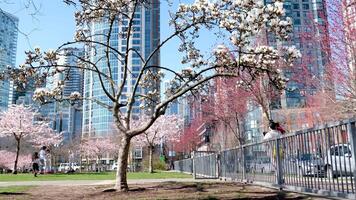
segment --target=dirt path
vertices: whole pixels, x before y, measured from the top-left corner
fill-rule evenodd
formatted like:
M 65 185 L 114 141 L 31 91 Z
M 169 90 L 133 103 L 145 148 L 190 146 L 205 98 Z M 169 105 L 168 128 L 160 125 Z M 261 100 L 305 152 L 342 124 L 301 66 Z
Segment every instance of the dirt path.
M 217 182 L 201 183 L 163 182 L 165 183 L 155 183 L 131 185 L 131 189 L 128 193 L 112 192 L 102 192 L 107 189 L 113 186 L 111 185 L 81 186 L 39 186 L 32 188 L 23 194 L 14 194 L 0 195 L 0 199 L 24 199 L 35 200 L 42 199 L 46 200 L 77 199 L 83 200 L 87 199 L 104 200 L 116 199 L 120 200 L 143 199 L 238 199 L 245 200 L 249 199 L 278 200 L 302 200 L 306 199 L 315 200 L 327 199 L 307 196 L 299 194 L 280 192 L 276 190 L 250 185 L 247 185 L 235 183 L 221 183 Z
M 75 186 L 96 185 L 107 185 L 114 184 L 114 180 L 57 180 L 55 181 L 27 181 L 5 182 L 0 182 L 0 187 L 17 186 Z M 128 185 L 135 184 L 157 183 L 166 182 L 198 182 L 193 179 L 191 178 L 174 178 L 172 179 L 146 179 L 128 180 Z M 207 182 L 205 181 L 207 180 L 198 180 L 199 183 L 201 181 Z

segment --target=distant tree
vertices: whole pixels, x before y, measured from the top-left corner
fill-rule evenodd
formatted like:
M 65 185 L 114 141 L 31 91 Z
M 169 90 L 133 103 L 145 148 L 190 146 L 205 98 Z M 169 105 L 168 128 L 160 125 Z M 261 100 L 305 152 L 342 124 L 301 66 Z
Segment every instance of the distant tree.
M 16 158 L 16 153 L 3 150 L 1 150 L 0 153 L 0 169 L 12 169 L 13 166 L 14 168 L 14 162 Z M 20 168 L 28 168 L 30 167 L 32 162 L 32 158 L 31 155 L 19 155 L 18 159 L 18 163 L 17 167 Z
M 252 98 L 250 94 L 246 91 L 238 87 L 238 78 L 228 78 L 220 77 L 214 79 L 214 87 L 212 87 L 213 92 L 209 92 L 209 94 L 204 101 L 202 106 L 202 110 L 204 117 L 204 121 L 214 123 L 218 126 L 222 125 L 225 130 L 223 131 L 217 130 L 218 138 L 227 138 L 223 134 L 232 133 L 235 141 L 231 141 L 235 146 L 244 143 L 243 123 L 245 119 L 247 112 L 248 101 Z
M 135 137 L 134 140 L 134 144 L 142 147 L 147 146 L 149 151 L 149 172 L 152 173 L 154 172 L 153 165 L 153 155 L 154 147 L 164 141 L 177 141 L 180 137 L 183 126 L 183 121 L 178 117 L 174 115 L 162 115 L 155 121 L 153 125 L 142 134 Z M 133 126 L 139 126 L 142 124 L 146 123 L 149 118 L 148 116 L 144 116 L 139 120 L 133 122 Z
M 24 105 L 13 105 L 6 111 L 0 114 L 0 137 L 13 137 L 16 142 L 16 154 L 14 162 L 14 174 L 18 173 L 17 172 L 18 158 L 20 154 L 20 145 L 23 140 L 28 142 L 36 146 L 47 146 L 60 143 L 62 139 L 61 135 L 55 133 L 50 127 L 47 122 L 40 121 L 36 121 L 36 117 L 37 113 L 33 111 L 33 109 L 29 107 L 25 107 Z
M 196 150 L 198 146 L 201 141 L 201 137 L 199 135 L 198 128 L 202 125 L 203 121 L 202 122 L 201 118 L 196 118 L 192 120 L 192 121 L 188 126 L 184 128 L 182 133 L 178 140 L 174 143 L 175 149 L 177 152 L 181 152 L 185 154 L 190 153 Z
M 111 138 L 91 138 L 89 139 L 84 139 L 81 141 L 79 151 L 80 149 L 80 154 L 82 158 L 86 158 L 88 164 L 89 160 L 96 160 L 98 165 L 100 161 L 104 156 L 114 155 L 118 153 L 119 148 L 118 144 L 114 141 L 111 140 Z

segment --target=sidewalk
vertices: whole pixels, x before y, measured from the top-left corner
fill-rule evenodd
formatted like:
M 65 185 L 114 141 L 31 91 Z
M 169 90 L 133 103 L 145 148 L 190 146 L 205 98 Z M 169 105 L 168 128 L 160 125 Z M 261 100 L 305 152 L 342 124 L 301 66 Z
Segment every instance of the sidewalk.
M 99 185 L 106 185 L 115 184 L 115 180 L 60 180 L 58 181 L 22 181 L 4 182 L 0 182 L 0 187 L 15 186 L 78 186 Z M 151 183 L 170 182 L 196 182 L 198 181 L 191 178 L 177 178 L 175 179 L 146 179 L 128 180 L 128 184 L 140 184 Z

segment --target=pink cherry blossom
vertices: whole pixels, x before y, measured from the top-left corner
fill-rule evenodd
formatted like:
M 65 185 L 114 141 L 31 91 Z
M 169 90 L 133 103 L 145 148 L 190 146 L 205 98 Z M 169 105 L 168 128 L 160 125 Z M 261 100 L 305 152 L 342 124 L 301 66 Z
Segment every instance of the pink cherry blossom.
M 38 116 L 38 113 L 34 112 L 31 107 L 27 107 L 23 105 L 12 105 L 7 111 L 1 113 L 0 124 L 0 137 L 13 137 L 16 141 L 17 144 L 15 160 L 14 161 L 14 173 L 17 174 L 17 167 L 19 163 L 20 147 L 21 141 L 25 141 L 30 143 L 35 146 L 39 146 L 46 145 L 46 146 L 60 144 L 62 136 L 58 134 L 56 135 L 54 130 L 50 128 L 49 123 L 42 121 L 36 121 L 36 116 Z
M 181 133 L 183 125 L 183 120 L 174 115 L 162 115 L 155 121 L 151 127 L 142 134 L 135 137 L 133 142 L 137 146 L 148 146 L 149 150 L 149 172 L 153 173 L 152 155 L 154 148 L 154 146 L 159 144 L 164 141 L 171 142 L 179 140 Z M 139 120 L 134 121 L 132 126 L 140 126 L 145 123 L 149 120 L 149 116 L 144 116 Z

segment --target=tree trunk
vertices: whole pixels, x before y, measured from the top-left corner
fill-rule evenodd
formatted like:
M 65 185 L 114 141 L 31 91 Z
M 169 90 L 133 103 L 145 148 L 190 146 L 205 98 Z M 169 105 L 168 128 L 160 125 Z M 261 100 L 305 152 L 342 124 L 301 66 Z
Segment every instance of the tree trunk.
M 79 164 L 80 168 L 79 167 L 79 172 L 82 173 L 82 156 L 80 156 Z
M 128 191 L 127 176 L 127 172 L 128 158 L 129 154 L 130 142 L 131 138 L 126 137 L 128 136 L 123 136 L 121 140 L 118 156 L 118 164 L 116 176 L 116 180 L 115 189 L 119 190 L 120 191 Z
M 149 173 L 153 173 L 153 146 L 151 145 L 149 145 Z
M 20 139 L 16 139 L 17 144 L 16 155 L 14 166 L 14 169 L 13 174 L 17 174 L 17 168 L 18 160 L 20 149 Z

